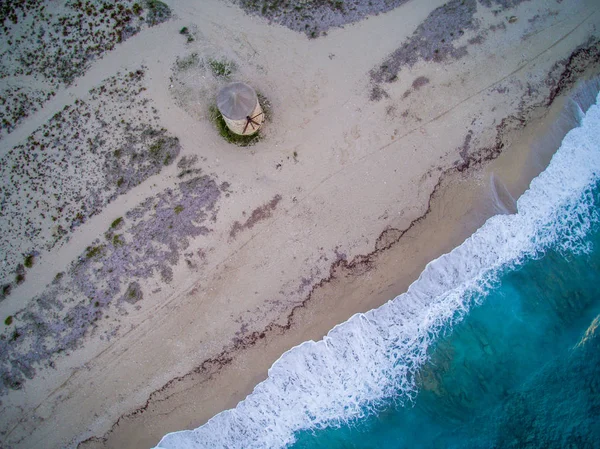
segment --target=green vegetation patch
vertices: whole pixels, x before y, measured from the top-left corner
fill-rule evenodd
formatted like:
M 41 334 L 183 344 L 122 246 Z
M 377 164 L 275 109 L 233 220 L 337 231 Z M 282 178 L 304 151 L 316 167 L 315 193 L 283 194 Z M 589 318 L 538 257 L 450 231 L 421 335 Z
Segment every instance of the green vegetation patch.
M 257 91 L 257 96 L 260 104 L 263 110 L 264 118 L 265 121 L 270 121 L 272 116 L 272 107 L 271 103 L 262 93 Z
M 124 245 L 125 243 L 125 241 L 120 234 L 115 234 L 112 239 L 113 246 L 115 247 L 119 247 Z
M 168 5 L 159 0 L 146 0 L 146 5 L 148 12 L 146 19 L 147 23 L 151 26 L 154 26 L 164 22 L 170 19 L 172 15 L 171 10 Z
M 184 210 L 184 206 L 180 205 L 176 205 L 178 206 L 175 206 L 174 210 L 175 214 L 179 214 Z
M 129 284 L 129 285 L 124 295 L 123 300 L 129 303 L 134 304 L 139 301 L 143 299 L 143 292 L 139 283 L 137 282 L 133 282 Z
M 4 323 L 6 326 L 10 326 L 11 325 L 13 321 L 13 317 L 12 316 L 8 316 L 5 320 Z
M 110 226 L 112 230 L 113 229 L 118 229 L 123 223 L 123 218 L 121 217 L 119 217 L 113 221 Z
M 222 115 L 215 104 L 209 108 L 209 118 L 214 124 L 222 138 L 230 143 L 240 146 L 249 146 L 254 144 L 260 140 L 261 138 L 260 130 L 251 135 L 239 135 L 231 131 L 228 127 Z
M 214 76 L 221 78 L 229 78 L 236 68 L 235 64 L 231 61 L 221 60 L 214 60 L 210 59 L 208 63 Z
M 86 258 L 90 259 L 98 256 L 103 255 L 102 254 L 104 250 L 104 245 L 100 245 L 96 246 L 86 247 Z
M 166 166 L 170 164 L 172 160 L 173 155 L 171 153 L 175 147 L 177 147 L 179 143 L 178 139 L 174 137 L 160 137 L 153 142 L 153 143 L 149 145 L 148 149 L 151 159 L 157 164 L 162 164 Z
M 200 59 L 198 53 L 191 53 L 190 55 L 183 57 L 177 57 L 175 63 L 175 68 L 180 71 L 185 71 L 190 69 L 194 67 L 198 67 L 200 64 Z
M 188 28 L 184 26 L 185 27 L 182 27 L 179 33 L 182 35 L 187 37 L 187 42 L 189 43 L 194 41 L 195 40 L 193 35 Z
M 251 135 L 239 135 L 231 131 L 228 127 L 222 115 L 215 104 L 209 107 L 209 119 L 215 126 L 223 139 L 230 143 L 243 147 L 253 145 L 262 139 L 261 130 Z M 270 121 L 272 114 L 272 109 L 270 101 L 261 93 L 257 92 L 258 99 L 263 111 L 265 121 Z
M 24 262 L 24 266 L 28 268 L 32 268 L 33 264 L 34 264 L 35 258 L 33 254 L 30 254 L 26 256 Z
M 134 3 L 134 4 L 132 7 L 133 13 L 138 16 L 143 12 L 143 10 L 142 6 L 138 3 Z

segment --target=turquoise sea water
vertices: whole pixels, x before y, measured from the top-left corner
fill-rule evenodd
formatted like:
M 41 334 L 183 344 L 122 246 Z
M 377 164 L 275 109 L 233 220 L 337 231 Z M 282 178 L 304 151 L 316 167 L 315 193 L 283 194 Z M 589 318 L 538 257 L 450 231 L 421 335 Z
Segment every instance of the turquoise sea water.
M 417 376 L 418 393 L 413 403 L 395 407 L 392 403 L 377 413 L 334 429 L 299 432 L 293 448 L 544 448 L 600 448 L 600 233 L 595 225 L 586 242 L 594 245 L 591 252 L 582 254 L 562 253 L 550 248 L 540 260 L 527 260 L 517 269 L 506 270 L 479 307 L 475 307 L 463 321 L 449 329 L 430 349 L 430 359 Z M 594 193 L 598 202 L 598 187 Z
M 307 341 L 285 353 L 270 369 L 268 378 L 234 409 L 224 411 L 199 428 L 165 435 L 157 447 L 165 449 L 220 448 L 587 448 L 600 447 L 600 195 L 600 107 L 594 104 L 600 83 L 594 83 L 593 95 L 580 94 L 571 101 L 580 125 L 568 133 L 546 170 L 539 175 L 517 202 L 517 214 L 494 216 L 455 250 L 431 262 L 406 292 L 378 308 L 356 316 L 332 329 L 322 341 Z

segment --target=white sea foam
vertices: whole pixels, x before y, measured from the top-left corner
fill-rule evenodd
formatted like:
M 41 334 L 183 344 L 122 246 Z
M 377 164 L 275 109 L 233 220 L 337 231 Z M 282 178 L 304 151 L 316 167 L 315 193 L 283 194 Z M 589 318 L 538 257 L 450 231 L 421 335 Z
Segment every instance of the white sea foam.
M 268 378 L 234 409 L 222 412 L 195 430 L 170 433 L 163 438 L 157 447 L 167 449 L 213 448 L 282 448 L 294 441 L 294 433 L 300 430 L 335 425 L 360 417 L 383 400 L 393 398 L 400 402 L 412 399 L 416 395 L 415 374 L 427 359 L 427 350 L 440 332 L 461 318 L 473 304 L 473 297 L 481 298 L 501 270 L 516 266 L 525 258 L 538 257 L 547 247 L 556 246 L 565 251 L 587 251 L 584 238 L 590 227 L 598 218 L 593 208 L 592 190 L 600 175 L 600 107 L 593 104 L 583 118 L 581 126 L 570 131 L 546 170 L 533 180 L 529 189 L 517 202 L 518 214 L 494 216 L 458 248 L 430 263 L 406 293 L 365 314 L 358 314 L 332 330 L 319 342 L 308 341 L 286 352 L 270 369 Z

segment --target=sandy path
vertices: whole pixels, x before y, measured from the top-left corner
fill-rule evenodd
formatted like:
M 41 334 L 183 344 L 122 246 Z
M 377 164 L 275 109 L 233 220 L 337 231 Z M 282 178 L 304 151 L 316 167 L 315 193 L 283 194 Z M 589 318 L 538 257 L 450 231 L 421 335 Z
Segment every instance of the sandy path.
M 5 438 L 16 447 L 59 447 L 107 432 L 118 417 L 144 404 L 150 395 L 176 376 L 183 376 L 237 340 L 248 338 L 275 322 L 285 323 L 292 308 L 301 303 L 320 280 L 328 276 L 331 263 L 373 251 L 380 233 L 390 227 L 403 230 L 428 210 L 431 195 L 442 173 L 496 140 L 496 127 L 502 119 L 544 98 L 544 91 L 526 97 L 529 85 L 541 86 L 552 65 L 588 39 L 600 16 L 593 1 L 555 7 L 561 11 L 533 29 L 527 19 L 547 10 L 542 2 L 524 4 L 509 13 L 521 18 L 509 32 L 488 32 L 485 42 L 469 45 L 469 56 L 447 64 L 422 63 L 403 69 L 397 82 L 385 86 L 389 97 L 379 102 L 369 101 L 369 71 L 411 35 L 416 26 L 443 2 L 410 2 L 396 10 L 329 33 L 325 38 L 311 40 L 276 25 L 270 26 L 223 2 L 187 2 L 172 5 L 179 19 L 142 32 L 110 52 L 70 89 L 59 93 L 45 107 L 1 142 L 3 151 L 22 140 L 58 110 L 118 70 L 132 70 L 142 64 L 148 67 L 148 86 L 164 126 L 181 139 L 182 155 L 201 154 L 203 170 L 231 184 L 232 195 L 220 199 L 218 217 L 210 234 L 197 244 L 209 250 L 203 267 L 191 271 L 180 262 L 172 282 L 157 293 L 145 296 L 141 309 L 122 318 L 120 333 L 110 344 L 91 336 L 83 348 L 57 360 L 55 370 L 46 370 L 3 401 Z M 275 114 L 265 139 L 247 151 L 224 144 L 207 120 L 199 120 L 178 106 L 168 89 L 174 57 L 194 50 L 230 55 L 240 64 L 240 74 L 270 96 Z M 52 254 L 44 255 L 28 276 L 33 279 L 19 288 L 0 305 L 3 314 L 13 314 L 39 292 L 117 218 L 144 199 L 175 183 L 177 170 L 174 164 L 118 199 L 76 231 L 68 243 Z M 118 435 L 130 436 L 126 447 L 153 444 L 163 432 L 194 424 L 245 395 L 277 354 L 307 337 L 301 332 L 291 339 L 265 339 L 265 358 L 234 367 L 232 383 L 244 379 L 237 389 L 205 399 L 207 407 L 168 393 L 159 412 L 143 423 L 148 432 L 145 436 L 125 429 Z M 318 327 L 317 337 L 330 325 L 365 307 L 364 298 L 344 296 L 350 291 L 341 283 L 331 298 L 332 304 L 347 303 L 339 314 L 328 308 L 328 322 Z M 281 196 L 264 221 L 230 236 L 234 221 L 245 222 L 255 209 Z M 423 262 L 464 238 L 461 233 L 438 243 L 407 272 L 396 275 L 404 280 L 415 278 Z M 196 24 L 203 36 L 187 48 L 177 31 L 190 23 Z M 505 17 L 482 12 L 480 29 L 506 21 Z M 372 306 L 396 289 L 382 288 Z M 413 82 L 420 77 L 429 79 L 425 87 L 413 88 Z M 396 257 L 413 260 L 410 249 Z M 462 39 L 465 43 L 479 33 L 467 33 Z M 472 146 L 463 144 L 470 131 Z M 124 448 L 124 439 L 110 443 Z M 125 422 L 135 428 L 139 421 Z M 306 329 L 312 317 L 307 312 Z M 172 413 L 181 407 L 186 413 Z

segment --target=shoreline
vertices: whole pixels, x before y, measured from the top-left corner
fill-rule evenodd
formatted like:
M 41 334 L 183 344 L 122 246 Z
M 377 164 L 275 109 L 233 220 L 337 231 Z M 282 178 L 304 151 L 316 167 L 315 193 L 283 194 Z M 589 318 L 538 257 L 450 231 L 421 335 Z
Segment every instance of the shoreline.
M 506 211 L 549 156 L 528 156 L 530 140 L 556 117 L 557 93 L 567 94 L 576 80 L 599 73 L 600 43 L 593 30 L 600 18 L 592 2 L 582 2 L 574 12 L 559 5 L 556 14 L 539 3 L 524 3 L 509 11 L 519 19 L 512 21 L 470 1 L 466 12 L 476 19 L 438 55 L 427 46 L 416 61 L 398 50 L 416 26 L 423 34 L 439 21 L 439 8 L 408 2 L 394 10 L 311 40 L 216 1 L 200 6 L 188 1 L 173 6 L 176 18 L 150 30 L 142 30 L 107 55 L 72 87 L 60 92 L 47 105 L 52 108 L 97 87 L 100 80 L 144 66 L 145 74 L 139 89 L 150 101 L 152 116 L 182 146 L 154 174 L 101 206 L 99 212 L 76 228 L 61 248 L 39 254 L 23 283 L 0 303 L 0 310 L 15 320 L 3 328 L 18 344 L 8 347 L 26 378 L 0 398 L 5 413 L 0 432 L 12 448 L 44 443 L 52 447 L 151 447 L 165 432 L 196 427 L 219 411 L 231 408 L 251 391 L 282 352 L 308 339 L 316 339 L 352 315 L 376 307 L 405 291 L 427 263 L 461 243 L 495 211 L 489 201 L 492 189 Z M 262 141 L 244 151 L 223 143 L 205 115 L 214 91 L 227 81 L 210 72 L 210 61 L 232 61 L 236 78 L 248 81 L 269 96 L 273 106 L 273 122 L 267 124 Z M 18 351 L 34 336 L 38 318 L 55 312 L 52 292 L 75 288 L 61 316 L 83 310 L 81 331 L 72 341 L 26 366 Z M 53 112 L 44 109 L 0 142 L 2 153 L 41 123 Z M 109 122 L 122 120 L 117 99 L 107 103 Z M 381 61 L 401 61 L 398 78 L 388 69 L 382 71 Z M 109 290 L 99 291 L 114 271 L 118 276 Z M 177 34 L 183 25 L 189 27 L 188 41 Z M 65 279 L 55 279 L 57 258 Z M 217 25 L 230 18 L 234 29 Z M 369 52 L 369 39 L 382 46 Z M 106 161 L 115 149 L 106 145 Z
M 559 118 L 566 110 L 565 100 L 569 99 L 576 87 L 566 93 L 554 97 L 548 109 L 542 110 L 510 139 L 515 139 L 510 146 L 492 158 L 477 162 L 475 168 L 453 170 L 443 176 L 432 195 L 428 210 L 390 243 L 386 237 L 388 230 L 379 235 L 375 251 L 355 257 L 350 263 L 344 260 L 333 263 L 329 276 L 313 287 L 306 299 L 289 314 L 285 324 L 275 324 L 264 330 L 253 334 L 239 345 L 224 351 L 186 375 L 172 379 L 159 390 L 153 392 L 147 402 L 130 414 L 121 416 L 116 424 L 101 438 L 93 437 L 79 444 L 77 448 L 88 449 L 114 447 L 150 447 L 158 443 L 148 434 L 159 426 L 164 429 L 159 438 L 172 431 L 191 430 L 205 423 L 219 412 L 233 408 L 261 382 L 266 379 L 267 371 L 284 353 L 305 342 L 321 340 L 333 327 L 350 319 L 353 315 L 377 308 L 405 292 L 429 263 L 458 246 L 492 216 L 488 201 L 492 201 L 490 189 L 481 187 L 479 176 L 489 177 L 496 172 L 508 179 L 504 186 L 516 200 L 529 186 L 529 182 L 544 170 L 565 135 L 572 127 L 551 133 Z M 544 148 L 544 165 L 532 169 L 528 161 L 533 152 L 532 145 L 551 136 L 552 150 Z M 451 218 L 443 221 L 458 232 L 439 232 L 442 221 L 438 215 L 439 208 L 449 206 L 456 208 Z M 598 69 L 595 73 L 588 73 L 578 82 L 579 86 L 600 74 Z M 416 263 L 402 260 L 405 253 L 418 255 Z M 192 404 L 208 404 L 208 409 L 199 410 Z M 172 410 L 176 403 L 178 408 L 165 417 L 165 410 Z M 230 392 L 218 398 L 213 392 Z M 467 202 L 457 202 L 455 198 L 470 198 Z M 193 409 L 194 418 L 190 410 L 180 411 L 181 407 Z

